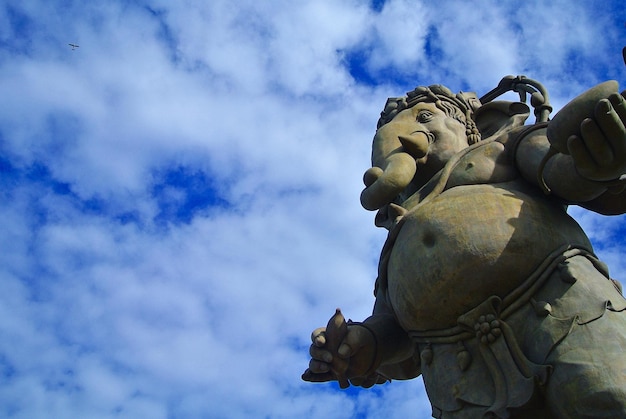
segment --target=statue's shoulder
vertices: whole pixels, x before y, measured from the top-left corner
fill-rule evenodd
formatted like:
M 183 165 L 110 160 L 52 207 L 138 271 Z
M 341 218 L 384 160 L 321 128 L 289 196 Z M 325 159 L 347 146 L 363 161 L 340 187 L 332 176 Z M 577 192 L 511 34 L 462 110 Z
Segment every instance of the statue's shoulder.
M 537 123 L 530 125 L 524 125 L 530 114 L 530 109 L 526 104 L 521 102 L 501 101 L 493 101 L 483 105 L 475 111 L 474 118 L 477 127 L 481 135 L 482 141 L 482 146 L 478 146 L 479 149 L 484 148 L 482 152 L 495 150 L 500 146 L 491 143 L 498 143 L 503 146 L 502 150 L 512 161 L 520 140 L 532 132 L 536 132 L 540 130 L 545 130 L 547 123 Z
M 449 178 L 447 181 L 446 189 L 458 186 L 467 185 L 502 183 L 512 181 L 518 177 L 518 173 L 514 165 L 510 156 L 510 151 L 517 128 L 510 130 L 513 132 L 503 132 L 481 141 L 468 148 L 457 155 L 450 172 Z
M 501 137 L 512 131 L 523 127 L 530 114 L 530 109 L 526 104 L 521 102 L 501 101 L 493 101 L 480 106 L 475 112 L 473 118 L 483 140 L 496 136 Z

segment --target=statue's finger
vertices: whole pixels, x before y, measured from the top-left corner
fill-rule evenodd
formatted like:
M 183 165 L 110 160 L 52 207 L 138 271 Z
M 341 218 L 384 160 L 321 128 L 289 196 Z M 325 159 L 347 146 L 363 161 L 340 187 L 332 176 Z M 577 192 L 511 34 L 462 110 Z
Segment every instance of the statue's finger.
M 581 175 L 585 176 L 585 173 L 593 171 L 597 166 L 595 162 L 589 153 L 586 147 L 581 138 L 573 135 L 568 138 L 567 145 L 569 151 Z
M 613 146 L 615 154 L 618 156 L 626 154 L 626 99 L 621 95 L 616 93 L 608 97 L 616 117 L 614 121 Z
M 376 384 L 382 384 L 387 382 L 391 382 L 391 379 L 389 379 L 386 377 L 382 375 L 378 374 L 377 377 Z
M 327 350 L 322 348 L 316 347 L 315 345 L 311 345 L 309 351 L 309 353 L 312 359 L 314 359 L 322 361 L 327 363 L 331 363 L 333 361 L 333 357 L 330 351 Z
M 338 349 L 338 353 L 340 357 L 346 359 L 350 357 L 353 353 L 353 351 L 352 347 L 348 344 L 344 342 L 345 343 L 342 343 Z
M 301 378 L 305 381 L 312 382 L 326 382 L 335 380 L 334 374 L 330 372 L 326 373 L 316 373 L 308 369 L 302 374 Z
M 321 347 L 325 346 L 326 342 L 325 333 L 326 328 L 325 327 L 321 327 L 314 330 L 311 335 L 311 340 L 316 346 Z
M 309 370 L 317 374 L 321 374 L 325 373 L 330 372 L 330 367 L 328 363 L 320 361 L 315 359 L 311 359 L 309 362 Z
M 360 384 L 361 387 L 366 388 L 370 388 L 376 384 L 376 375 L 371 375 L 369 376 L 364 378 Z
M 355 386 L 362 386 L 363 380 L 364 382 L 364 377 L 354 377 L 349 379 L 350 383 Z
M 626 129 L 624 123 L 626 119 L 626 107 L 623 103 L 623 98 L 619 95 L 615 94 L 608 99 L 604 99 L 599 101 L 595 109 L 594 115 L 598 125 L 604 134 L 611 147 L 616 148 L 621 148 L 626 141 Z
M 626 89 L 622 94 L 616 93 L 610 95 L 608 99 L 610 102 L 613 108 L 623 122 L 626 118 L 626 100 L 624 96 L 626 93 Z
M 581 123 L 581 133 L 582 139 L 589 155 L 593 159 L 597 165 L 601 165 L 612 162 L 614 158 L 613 146 L 611 142 L 612 122 L 611 118 L 599 118 L 595 121 L 588 118 Z M 610 106 L 607 101 L 606 104 Z

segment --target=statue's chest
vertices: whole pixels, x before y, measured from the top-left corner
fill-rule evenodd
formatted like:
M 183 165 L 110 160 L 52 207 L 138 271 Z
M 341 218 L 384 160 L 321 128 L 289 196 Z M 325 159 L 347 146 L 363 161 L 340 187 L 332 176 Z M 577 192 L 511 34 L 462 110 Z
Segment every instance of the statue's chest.
M 390 302 L 402 326 L 408 330 L 429 330 L 453 326 L 458 316 L 471 309 L 492 295 L 504 296 L 522 282 L 553 250 L 566 243 L 589 246 L 589 242 L 577 223 L 568 216 L 563 209 L 541 196 L 520 192 L 516 181 L 497 185 L 475 185 L 459 186 L 448 190 L 420 205 L 406 215 L 390 254 L 387 276 Z
M 402 203 L 403 208 L 411 209 L 416 206 L 427 196 L 435 190 L 449 189 L 461 185 L 496 184 L 512 181 L 520 176 L 510 160 L 505 147 L 501 142 L 491 141 L 487 143 L 481 143 L 461 152 L 421 188 L 422 189 L 410 191 L 411 196 Z

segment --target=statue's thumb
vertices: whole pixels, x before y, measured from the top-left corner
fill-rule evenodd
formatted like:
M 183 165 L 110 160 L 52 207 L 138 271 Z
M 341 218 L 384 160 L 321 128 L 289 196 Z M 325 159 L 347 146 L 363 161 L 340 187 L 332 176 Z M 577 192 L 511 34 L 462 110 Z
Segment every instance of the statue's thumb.
M 333 354 L 339 354 L 340 347 L 345 347 L 342 343 L 348 332 L 346 321 L 342 314 L 340 309 L 337 309 L 335 314 L 331 318 L 328 323 L 326 329 L 326 348 Z M 345 372 L 347 369 L 347 360 L 342 359 L 338 356 L 333 358 L 333 361 L 331 367 L 332 372 L 336 374 L 338 380 L 341 388 L 346 388 L 350 386 L 345 376 Z

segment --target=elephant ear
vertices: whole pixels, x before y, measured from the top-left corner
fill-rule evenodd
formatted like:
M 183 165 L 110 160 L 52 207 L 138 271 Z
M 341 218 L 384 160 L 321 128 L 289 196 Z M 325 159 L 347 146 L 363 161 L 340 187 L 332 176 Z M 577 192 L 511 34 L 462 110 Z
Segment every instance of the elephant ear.
M 509 130 L 516 127 L 522 126 L 530 114 L 530 108 L 525 104 L 521 102 L 499 101 L 493 101 L 479 107 L 474 113 L 474 118 L 476 125 L 480 132 L 483 139 L 490 137 L 498 133 Z

